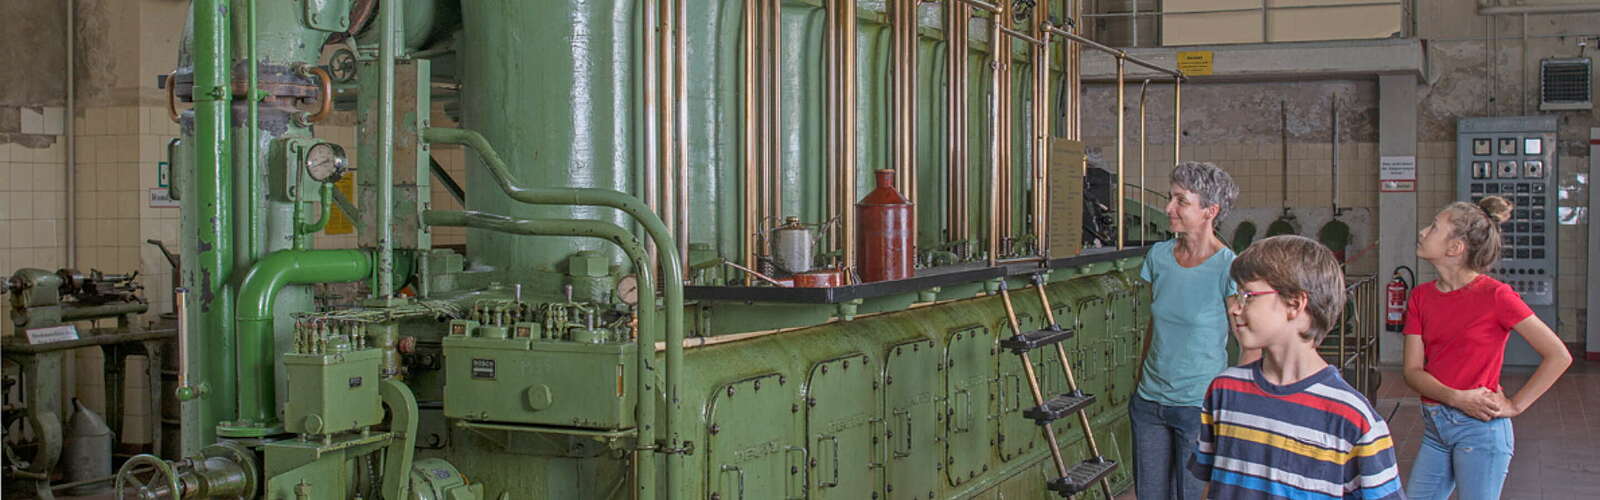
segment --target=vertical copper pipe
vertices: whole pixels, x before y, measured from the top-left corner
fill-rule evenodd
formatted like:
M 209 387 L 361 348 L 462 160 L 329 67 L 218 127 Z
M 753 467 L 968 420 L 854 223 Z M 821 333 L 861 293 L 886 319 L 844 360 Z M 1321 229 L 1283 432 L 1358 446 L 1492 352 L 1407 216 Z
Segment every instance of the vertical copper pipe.
M 689 69 L 686 54 L 686 33 L 687 29 L 686 0 L 674 0 L 677 13 L 675 17 L 675 45 L 674 58 L 678 70 L 675 75 L 675 106 L 677 110 L 677 165 L 680 173 L 678 181 L 678 200 L 679 230 L 678 241 L 681 269 L 690 269 L 690 260 L 689 245 L 692 235 L 688 198 L 689 172 L 688 152 L 687 93 L 686 75 Z M 687 274 L 683 277 L 688 280 Z
M 1004 54 L 1001 45 L 1005 36 L 1000 29 L 1000 20 L 1003 16 L 1004 8 L 1002 4 L 1001 10 L 991 13 L 989 28 L 991 79 L 990 108 L 991 114 L 991 127 L 989 225 L 988 257 L 990 266 L 995 266 L 999 257 L 1001 230 L 1003 216 L 1001 210 L 1003 155 L 1003 128 L 1004 120 L 1002 107 Z
M 1146 230 L 1148 223 L 1143 219 L 1148 207 L 1147 200 L 1148 187 L 1146 177 L 1146 144 L 1147 144 L 1145 107 L 1148 87 L 1151 80 L 1147 79 L 1142 83 L 1138 110 L 1139 116 L 1139 190 L 1140 232 L 1140 243 L 1145 245 L 1146 237 Z
M 781 27 L 781 9 L 783 0 L 769 0 L 765 15 L 766 37 L 765 56 L 766 77 L 768 84 L 762 92 L 767 101 L 765 116 L 767 133 L 766 162 L 770 188 L 770 200 L 771 212 L 769 216 L 776 220 L 781 220 L 784 215 L 783 192 L 787 180 L 783 174 L 783 138 L 782 103 L 781 96 L 783 89 L 781 57 L 782 52 Z
M 656 57 L 660 65 L 656 83 L 661 101 L 658 108 L 661 136 L 659 140 L 659 183 L 651 188 L 659 191 L 656 197 L 660 208 L 660 214 L 674 240 L 681 240 L 680 228 L 675 226 L 678 206 L 675 185 L 678 173 L 677 162 L 677 134 L 675 76 L 678 70 L 674 56 L 676 41 L 674 30 L 676 14 L 672 0 L 664 0 L 657 3 L 659 11 L 657 28 L 659 39 Z
M 956 226 L 959 230 L 957 240 L 971 240 L 970 199 L 971 195 L 970 180 L 970 130 L 971 126 L 970 115 L 971 106 L 970 100 L 970 24 L 971 14 L 970 7 L 963 3 L 958 2 L 957 9 L 958 43 L 955 49 L 960 71 L 957 83 L 957 123 L 959 127 L 957 134 L 960 154 L 957 160 L 957 201 L 958 216 Z
M 836 152 L 839 142 L 839 118 L 838 114 L 839 88 L 842 73 L 838 60 L 838 17 L 836 13 L 838 0 L 827 0 L 825 4 L 825 17 L 822 41 L 822 50 L 824 78 L 824 103 L 822 113 L 824 128 L 822 156 L 826 167 L 822 169 L 824 177 L 823 192 L 824 222 L 831 221 L 840 216 L 840 177 L 837 166 Z M 842 233 L 838 224 L 828 224 L 826 228 L 826 249 L 839 250 Z
M 853 281 L 853 272 L 856 267 L 856 221 L 854 205 L 856 195 L 857 103 L 857 21 L 855 0 L 841 0 L 839 12 L 840 20 L 840 64 L 843 70 L 839 105 L 843 118 L 840 129 L 841 207 L 842 213 L 841 224 L 844 230 L 843 252 L 846 280 Z
M 1050 69 L 1049 50 L 1051 36 L 1044 28 L 1044 24 L 1049 20 L 1049 1 L 1038 3 L 1032 21 L 1032 35 L 1044 43 L 1031 48 L 1034 59 L 1034 76 L 1033 93 L 1034 97 L 1033 118 L 1034 169 L 1033 196 L 1034 201 L 1032 219 L 1036 254 L 1047 255 L 1048 230 L 1046 214 L 1048 207 L 1048 199 L 1050 119 L 1049 80 Z
M 1174 77 L 1174 165 L 1181 162 L 1181 139 L 1182 135 L 1181 120 L 1181 83 L 1183 76 Z
M 892 34 L 892 85 L 894 124 L 890 130 L 892 148 L 891 165 L 897 170 L 899 189 L 905 198 L 915 206 L 918 190 L 916 151 L 917 122 L 915 117 L 916 87 L 917 28 L 916 7 L 919 0 L 893 0 L 890 5 Z M 913 207 L 910 222 L 912 247 L 910 251 L 914 253 L 917 240 L 917 211 Z
M 742 202 L 744 218 L 743 246 L 745 266 L 752 269 L 757 268 L 756 240 L 759 198 L 757 169 L 759 161 L 758 128 L 756 121 L 757 64 L 756 29 L 756 0 L 751 0 L 744 3 L 742 42 L 744 66 L 743 70 L 742 101 L 743 176 L 744 196 Z M 744 281 L 746 286 L 752 285 L 752 278 L 746 275 Z
M 947 83 L 946 87 L 947 139 L 947 165 L 946 224 L 948 241 L 960 241 L 966 239 L 965 194 L 965 164 L 967 155 L 966 118 L 967 97 L 966 93 L 967 65 L 967 5 L 961 2 L 945 2 L 945 33 L 947 44 Z
M 771 196 L 773 179 L 771 171 L 770 139 L 771 135 L 769 110 L 770 94 L 774 88 L 774 82 L 770 82 L 770 76 L 768 47 L 770 32 L 768 25 L 770 0 L 748 0 L 754 13 L 755 45 L 753 49 L 755 53 L 756 105 L 754 116 L 756 132 L 755 140 L 756 146 L 757 177 L 759 184 L 757 231 L 764 232 L 764 226 L 774 212 L 774 205 Z M 765 255 L 769 249 L 763 247 L 758 249 L 758 253 Z
M 1124 151 L 1125 133 L 1125 120 L 1124 116 L 1125 92 L 1124 84 L 1125 74 L 1125 59 L 1119 54 L 1117 58 L 1117 108 L 1116 112 L 1117 126 L 1117 144 L 1116 201 L 1116 249 L 1123 249 L 1125 244 L 1125 223 L 1126 219 L 1125 204 L 1125 179 L 1124 175 L 1125 157 Z
M 657 188 L 659 181 L 659 143 L 662 138 L 658 114 L 658 61 L 656 49 L 658 24 L 655 0 L 647 0 L 644 6 L 642 27 L 645 58 L 643 72 L 643 111 L 645 132 L 644 137 L 644 172 L 643 185 L 638 188 L 649 210 L 660 215 L 661 211 Z M 646 247 L 650 262 L 656 262 L 657 247 L 651 239 L 646 238 Z

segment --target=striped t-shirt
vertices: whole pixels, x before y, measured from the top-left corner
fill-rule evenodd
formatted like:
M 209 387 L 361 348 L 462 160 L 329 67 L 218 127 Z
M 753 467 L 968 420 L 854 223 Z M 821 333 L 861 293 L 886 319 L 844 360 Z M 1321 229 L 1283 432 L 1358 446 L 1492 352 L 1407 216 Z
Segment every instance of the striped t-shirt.
M 1263 378 L 1259 362 L 1227 369 L 1212 381 L 1205 395 L 1199 444 L 1189 463 L 1190 472 L 1209 483 L 1211 498 L 1242 499 L 1379 499 L 1404 498 L 1388 427 L 1364 397 L 1345 382 L 1331 366 L 1307 378 L 1285 386 L 1272 385 Z

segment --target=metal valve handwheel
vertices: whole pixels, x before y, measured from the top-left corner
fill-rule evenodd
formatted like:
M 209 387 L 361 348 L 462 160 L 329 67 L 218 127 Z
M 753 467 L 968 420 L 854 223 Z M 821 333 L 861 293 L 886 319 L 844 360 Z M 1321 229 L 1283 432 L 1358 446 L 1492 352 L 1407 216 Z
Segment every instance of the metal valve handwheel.
M 115 479 L 115 499 L 120 500 L 125 499 L 127 483 L 131 480 L 135 488 L 135 499 L 162 499 L 160 487 L 165 486 L 167 498 L 177 499 L 181 498 L 181 486 L 177 473 L 168 462 L 149 454 L 141 454 L 132 457 L 124 463 L 117 473 Z

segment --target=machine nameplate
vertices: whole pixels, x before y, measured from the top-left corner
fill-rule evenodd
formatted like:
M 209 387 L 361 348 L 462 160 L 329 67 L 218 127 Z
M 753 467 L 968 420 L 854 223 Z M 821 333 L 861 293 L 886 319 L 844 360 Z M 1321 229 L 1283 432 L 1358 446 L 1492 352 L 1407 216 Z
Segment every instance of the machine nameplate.
M 479 379 L 496 379 L 496 360 L 490 359 L 475 358 L 472 360 L 471 373 L 472 378 Z

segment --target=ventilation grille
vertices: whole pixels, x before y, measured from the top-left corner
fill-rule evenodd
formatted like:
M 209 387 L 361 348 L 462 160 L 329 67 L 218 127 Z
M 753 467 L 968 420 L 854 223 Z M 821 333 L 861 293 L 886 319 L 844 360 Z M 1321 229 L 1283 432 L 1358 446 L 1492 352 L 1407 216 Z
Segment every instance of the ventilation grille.
M 1592 69 L 1592 61 L 1586 57 L 1576 59 L 1546 59 L 1541 61 L 1541 110 L 1583 110 L 1594 109 L 1591 99 Z

